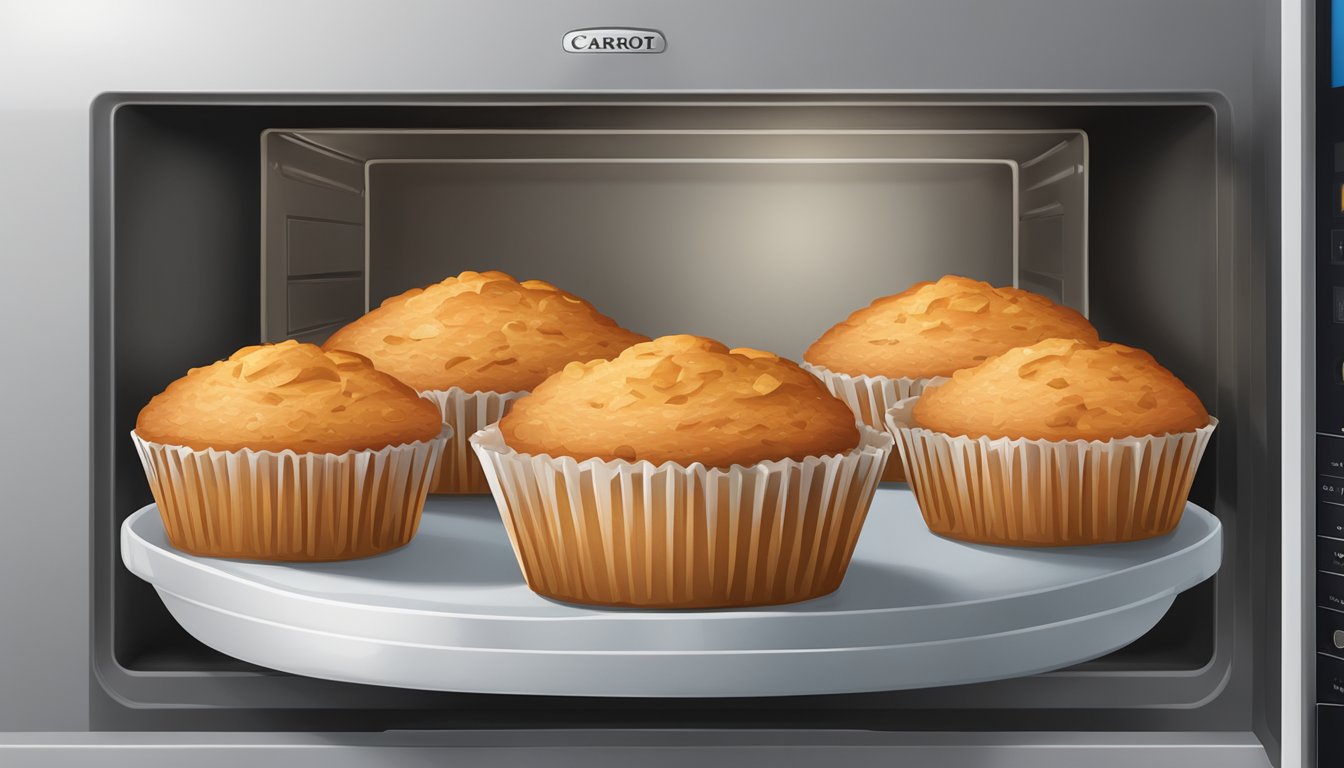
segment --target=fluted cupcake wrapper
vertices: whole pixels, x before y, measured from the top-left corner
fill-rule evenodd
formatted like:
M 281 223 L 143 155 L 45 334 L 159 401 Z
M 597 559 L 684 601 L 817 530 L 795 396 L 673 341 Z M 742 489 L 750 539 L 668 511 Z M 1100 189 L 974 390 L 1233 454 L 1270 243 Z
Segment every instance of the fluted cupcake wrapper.
M 451 429 L 446 427 L 437 438 L 379 449 L 331 454 L 239 450 L 230 452 L 153 443 L 131 433 L 171 544 L 178 549 L 196 555 L 282 561 L 326 561 L 359 558 L 394 549 L 409 542 L 417 530 L 433 472 Z
M 528 585 L 543 596 L 576 603 L 647 608 L 703 608 L 779 604 L 815 598 L 833 592 L 842 581 L 893 441 L 886 433 L 860 426 L 861 444 L 847 453 L 718 469 L 691 464 L 588 460 L 517 453 L 507 446 L 497 425 L 471 436 Z
M 1120 438 L 1103 441 L 1062 441 L 954 436 L 916 426 L 911 415 L 918 396 L 899 401 L 888 413 L 888 420 L 925 523 L 934 534 L 976 543 L 1029 546 L 1070 546 L 1138 540 L 1170 533 L 1178 524 L 1201 458 L 1218 421 L 1192 432 Z
M 446 445 L 432 480 L 431 494 L 484 494 L 490 491 L 478 458 L 468 442 L 474 433 L 497 422 L 503 416 L 511 402 L 529 393 L 524 391 L 502 393 L 490 391 L 466 391 L 456 386 L 446 390 L 428 390 L 419 392 L 420 396 L 435 403 L 439 407 L 444 423 L 453 428 L 453 434 Z
M 882 376 L 854 375 L 835 372 L 823 367 L 804 362 L 801 366 L 821 380 L 832 394 L 847 404 L 859 422 L 878 430 L 887 431 L 886 412 L 900 400 L 921 394 L 924 388 L 947 381 L 946 377 L 912 378 L 894 378 Z M 906 482 L 906 473 L 901 458 L 894 454 L 887 464 L 882 478 L 883 482 Z

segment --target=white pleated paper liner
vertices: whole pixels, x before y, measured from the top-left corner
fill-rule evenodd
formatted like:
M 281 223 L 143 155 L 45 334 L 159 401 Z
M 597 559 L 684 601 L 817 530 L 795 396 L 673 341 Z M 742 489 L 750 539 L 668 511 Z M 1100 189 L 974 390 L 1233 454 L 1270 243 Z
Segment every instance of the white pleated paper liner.
M 912 415 L 917 396 L 896 403 L 887 417 L 925 523 L 934 534 L 976 543 L 1030 546 L 1070 546 L 1138 540 L 1170 533 L 1180 520 L 1198 465 L 1218 421 L 1212 417 L 1208 425 L 1192 432 L 1098 440 L 1061 441 L 954 436 L 916 426 Z
M 439 407 L 444 423 L 453 428 L 453 435 L 445 447 L 439 464 L 435 471 L 431 492 L 437 494 L 484 494 L 490 491 L 477 456 L 468 443 L 470 436 L 481 429 L 497 422 L 504 414 L 512 401 L 526 395 L 526 391 L 505 392 L 481 391 L 466 391 L 456 386 L 445 390 L 429 390 L 419 392 L 420 396 L 433 402 Z
M 880 431 L 887 431 L 886 412 L 896 403 L 906 398 L 919 395 L 926 387 L 947 381 L 946 377 L 910 378 L 894 378 L 882 376 L 854 375 L 835 372 L 825 367 L 803 362 L 801 366 L 821 380 L 832 394 L 846 403 L 860 422 Z M 882 480 L 886 482 L 905 482 L 906 474 L 900 457 L 894 454 L 887 464 Z
M 395 549 L 409 542 L 416 532 L 434 469 L 452 429 L 446 426 L 437 438 L 373 450 L 351 451 L 342 454 L 200 449 L 151 442 L 131 433 L 170 542 L 178 549 L 195 555 L 285 561 L 326 561 L 359 558 Z
M 518 453 L 507 447 L 497 424 L 471 436 L 528 585 L 540 595 L 574 603 L 649 608 L 704 608 L 789 603 L 826 595 L 840 586 L 891 447 L 891 436 L 861 425 L 859 446 L 842 454 L 775 461 L 721 469 L 692 464 L 589 460 Z

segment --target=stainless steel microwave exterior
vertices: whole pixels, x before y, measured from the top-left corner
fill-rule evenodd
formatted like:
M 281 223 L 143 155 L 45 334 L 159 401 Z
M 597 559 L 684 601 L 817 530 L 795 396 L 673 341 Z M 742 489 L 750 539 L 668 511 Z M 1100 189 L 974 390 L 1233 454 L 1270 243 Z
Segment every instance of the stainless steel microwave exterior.
M 1311 675 L 1301 649 L 1312 644 L 1301 532 L 1312 527 L 1289 457 L 1301 455 L 1309 399 L 1288 372 L 1304 366 L 1301 249 L 1303 221 L 1278 201 L 1301 191 L 1302 167 L 1280 168 L 1280 148 L 1301 163 L 1303 62 L 1282 55 L 1282 40 L 1309 43 L 1310 9 L 1296 3 L 1034 0 L 850 5 L 806 2 L 421 2 L 110 4 L 19 1 L 0 9 L 0 70 L 19 75 L 0 78 L 0 243 L 11 291 L 0 305 L 0 342 L 8 363 L 0 390 L 12 407 L 0 453 L 0 616 L 0 764 L 62 764 L 94 755 L 105 765 L 172 765 L 187 759 L 277 765 L 555 760 L 601 763 L 766 760 L 782 764 L 920 762 L 943 765 L 1309 764 Z M 141 489 L 116 481 L 115 456 L 126 436 L 112 428 L 134 415 L 126 383 L 151 378 L 198 343 L 261 334 L 259 163 L 262 131 L 375 127 L 768 131 L 784 122 L 789 129 L 1081 130 L 1089 137 L 1089 301 L 1095 321 L 1165 345 L 1223 422 L 1207 495 L 1225 527 L 1224 571 L 1179 614 L 1162 653 L 984 686 L 834 698 L 687 703 L 432 697 L 293 678 L 148 648 L 126 574 L 117 572 L 112 519 Z M 669 43 L 660 55 L 577 55 L 564 50 L 566 32 L 627 27 L 660 31 Z M 180 325 L 141 339 L 133 304 L 145 280 L 165 290 L 156 317 L 173 316 Z M 1280 98 L 1295 110 L 1280 123 Z

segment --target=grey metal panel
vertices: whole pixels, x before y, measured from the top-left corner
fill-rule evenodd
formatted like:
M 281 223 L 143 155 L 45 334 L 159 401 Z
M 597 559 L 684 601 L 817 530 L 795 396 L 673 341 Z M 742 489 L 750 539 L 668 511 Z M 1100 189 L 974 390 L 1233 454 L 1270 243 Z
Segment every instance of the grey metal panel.
M 287 223 L 287 273 L 289 277 L 308 277 L 338 273 L 362 273 L 364 268 L 363 228 L 357 222 L 342 222 L 291 217 Z
M 788 768 L 795 766 L 936 766 L 940 768 L 1068 768 L 1084 765 L 1094 768 L 1267 768 L 1271 765 L 1263 749 L 1248 733 L 1186 733 L 1164 734 L 1046 732 L 1027 733 L 957 733 L 919 734 L 846 731 L 799 731 L 783 733 L 758 731 L 502 731 L 490 732 L 443 732 L 321 735 L 168 733 L 152 735 L 108 733 L 72 734 L 0 734 L 0 758 L 16 768 L 62 766 L 97 755 L 98 764 L 110 768 L 174 768 L 188 762 L 194 766 L 234 768 L 241 762 L 260 768 L 337 768 L 374 764 L 395 767 L 445 764 L 500 767 L 539 764 L 583 768 L 596 765 L 684 766 L 754 766 Z
M 424 160 L 498 157 L 837 157 L 1000 158 L 1026 162 L 1079 135 L 1079 131 L 1066 129 L 988 130 L 970 123 L 964 107 L 927 105 L 901 110 L 855 106 L 841 108 L 799 103 L 749 110 L 722 110 L 717 126 L 712 115 L 663 110 L 620 128 L 591 126 L 587 128 L 510 128 L 373 130 L 369 129 L 307 130 L 292 132 L 305 142 L 363 160 Z
M 84 660 L 89 654 L 89 505 L 92 483 L 83 458 L 90 452 L 91 398 L 90 392 L 89 299 L 93 280 L 88 261 L 87 115 L 81 108 L 68 113 L 0 109 L 0 131 L 5 137 L 0 163 L 11 181 L 0 189 L 0 257 L 6 268 L 7 299 L 0 303 L 0 347 L 6 350 L 8 375 L 0 377 L 0 398 L 22 406 L 9 408 L 6 427 L 14 438 L 0 443 L 0 616 L 0 729 L 88 728 L 89 674 Z M 50 372 L 31 378 L 17 374 L 21 370 Z M 43 509 L 42 515 L 22 512 Z
M 1258 1 L 1218 2 L 1019 0 L 987 7 L 978 0 L 867 2 L 837 13 L 831 4 L 809 0 L 749 0 L 727 4 L 706 0 L 669 4 L 652 0 L 590 0 L 544 5 L 518 0 L 481 5 L 467 1 L 428 4 L 407 0 L 376 4 L 347 0 L 324 6 L 321 34 L 293 34 L 311 20 L 311 7 L 301 3 L 277 8 L 263 1 L 165 8 L 149 0 L 122 3 L 116 10 L 89 7 L 76 18 L 44 11 L 41 0 L 34 0 L 4 28 L 7 58 L 35 76 L 7 80 L 6 101 L 16 107 L 85 107 L 95 94 L 112 88 L 193 92 L 538 92 L 648 89 L 727 92 L 766 89 L 977 91 L 1219 90 L 1239 100 L 1251 98 L 1248 52 L 1262 49 L 1267 39 Z M 657 56 L 574 56 L 563 53 L 559 40 L 579 19 L 622 17 L 665 32 L 668 50 Z M 79 64 L 38 69 L 33 64 L 60 61 L 65 52 L 53 42 L 70 39 L 74 22 L 82 34 Z M 238 55 L 239 39 L 252 40 L 254 55 Z
M 1264 280 L 1279 297 L 1280 337 L 1272 344 L 1267 367 L 1280 373 L 1267 381 L 1267 389 L 1282 418 L 1277 431 L 1269 424 L 1259 425 L 1279 460 L 1275 469 L 1280 484 L 1281 518 L 1264 525 L 1263 569 L 1282 574 L 1282 589 L 1266 594 L 1266 612 L 1280 617 L 1279 624 L 1269 623 L 1260 632 L 1262 653 L 1257 657 L 1257 676 L 1270 682 L 1253 713 L 1254 730 L 1272 755 L 1281 752 L 1281 764 L 1318 765 L 1317 735 L 1320 731 L 1316 687 L 1316 508 L 1314 492 L 1316 402 L 1315 353 L 1315 287 L 1316 104 L 1317 73 L 1325 62 L 1318 60 L 1318 41 L 1331 32 L 1317 26 L 1317 9 L 1325 4 L 1308 0 L 1288 0 L 1264 9 L 1262 18 L 1280 34 L 1270 37 L 1260 62 L 1281 62 L 1279 67 L 1256 66 L 1257 84 L 1278 96 L 1280 102 L 1254 105 L 1265 144 L 1280 154 L 1267 167 L 1263 185 L 1256 185 L 1254 206 L 1266 209 L 1269 230 L 1278 237 L 1277 251 L 1281 259 L 1251 278 Z
M 364 286 L 363 277 L 322 278 L 298 281 L 292 279 L 287 286 L 288 301 L 286 335 L 300 333 L 354 319 L 363 313 Z
M 1271 400 L 1279 402 L 1282 422 L 1276 432 L 1273 420 L 1265 426 L 1269 443 L 1280 457 L 1281 520 L 1266 524 L 1265 570 L 1283 574 L 1281 590 L 1267 594 L 1267 613 L 1280 616 L 1280 626 L 1265 626 L 1258 674 L 1270 682 L 1253 715 L 1254 730 L 1271 755 L 1282 752 L 1281 764 L 1317 765 L 1319 724 L 1317 701 L 1315 544 L 1316 522 L 1312 471 L 1315 466 L 1316 380 L 1314 374 L 1315 324 L 1311 297 L 1315 296 L 1314 244 L 1316 206 L 1312 204 L 1315 182 L 1317 42 L 1327 31 L 1317 26 L 1317 2 L 1288 0 L 1265 12 L 1271 26 L 1279 27 L 1280 37 L 1271 36 L 1262 61 L 1281 61 L 1280 67 L 1256 67 L 1263 85 L 1281 98 L 1278 104 L 1257 104 L 1267 146 L 1280 149 L 1281 163 L 1269 163 L 1263 193 L 1255 202 L 1268 210 L 1268 229 L 1279 236 L 1281 265 L 1273 263 L 1263 274 L 1271 289 L 1280 291 L 1281 335 L 1271 346 L 1270 368 L 1281 370 L 1280 380 L 1267 382 Z

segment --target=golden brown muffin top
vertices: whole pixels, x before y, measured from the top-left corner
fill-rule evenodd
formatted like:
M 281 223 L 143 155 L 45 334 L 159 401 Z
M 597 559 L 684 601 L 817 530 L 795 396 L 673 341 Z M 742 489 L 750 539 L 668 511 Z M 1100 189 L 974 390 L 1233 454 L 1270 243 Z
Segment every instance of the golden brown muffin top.
M 152 399 L 139 414 L 135 428 L 140 437 L 150 442 L 186 446 L 194 449 L 283 451 L 287 449 L 302 453 L 344 453 L 432 439 L 443 429 L 438 407 L 392 376 L 375 370 L 371 362 L 360 355 L 341 351 L 326 352 L 314 345 L 290 340 L 276 344 L 244 347 L 225 360 L 191 370 Z
M 956 435 L 1058 440 L 1108 440 L 1114 438 L 1189 432 L 1210 424 L 1210 418 L 1197 396 L 1145 351 L 1115 343 L 1091 343 L 1068 339 L 1051 339 L 1026 347 L 1013 349 L 978 366 L 957 371 L 948 382 L 925 390 L 913 409 L 914 423 L 931 430 Z
M 956 370 L 972 367 L 1007 350 L 1055 337 L 1097 341 L 1097 332 L 1081 314 L 1034 293 L 1010 287 L 993 287 L 988 283 L 948 274 L 935 282 L 920 282 L 901 293 L 874 300 L 868 307 L 860 309 L 822 335 L 804 354 L 804 360 L 838 373 L 903 378 L 925 378 L 950 375 Z
M 386 300 L 377 308 L 333 334 L 323 345 L 325 349 L 344 349 L 367 356 L 381 370 L 392 375 L 420 391 L 448 389 L 455 386 L 467 391 L 513 392 L 529 390 L 570 362 L 612 358 L 624 349 L 647 338 L 618 326 L 586 301 L 542 281 L 530 280 L 521 283 L 503 272 L 466 272 L 421 289 L 417 288 Z
M 662 463 L 670 461 L 686 466 L 698 462 L 708 467 L 755 464 L 762 461 L 839 454 L 858 447 L 859 435 L 853 414 L 843 402 L 833 397 L 821 382 L 794 363 L 767 352 L 751 349 L 730 349 L 714 340 L 688 335 L 672 335 L 630 347 L 613 360 L 571 364 L 536 387 L 531 394 L 518 400 L 499 423 L 505 443 L 519 453 Z

